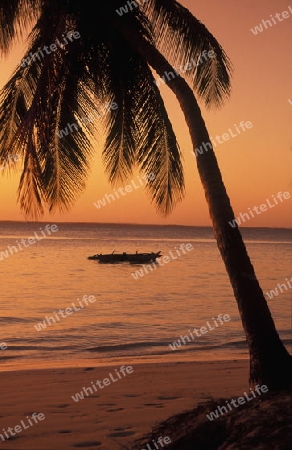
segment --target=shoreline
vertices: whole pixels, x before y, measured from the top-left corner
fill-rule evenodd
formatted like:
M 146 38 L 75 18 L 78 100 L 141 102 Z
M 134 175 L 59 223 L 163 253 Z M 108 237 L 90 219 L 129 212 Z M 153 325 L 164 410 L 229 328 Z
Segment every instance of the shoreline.
M 95 360 L 90 359 L 86 360 L 86 359 L 75 360 L 75 365 L 72 360 L 64 361 L 58 365 L 52 366 L 50 360 L 43 360 L 40 362 L 32 359 L 27 366 L 23 365 L 23 366 L 15 364 L 15 363 L 10 366 L 7 362 L 11 359 L 3 357 L 2 360 L 3 365 L 0 368 L 0 374 L 10 372 L 14 373 L 44 370 L 58 370 L 79 369 L 83 370 L 105 368 L 113 368 L 125 364 L 133 366 L 146 365 L 155 365 L 164 364 L 168 365 L 177 364 L 204 364 L 222 362 L 222 363 L 245 362 L 249 361 L 249 355 L 235 355 L 229 358 L 227 357 L 221 357 L 210 359 L 193 359 L 189 358 L 185 355 L 176 359 L 174 355 L 178 356 L 178 352 L 176 353 L 173 352 L 170 356 L 171 357 L 163 359 L 158 356 L 155 358 L 139 359 L 139 357 L 134 359 L 119 357 L 114 361 L 109 362 L 108 360 L 97 364 Z
M 131 445 L 134 441 L 150 431 L 158 422 L 191 408 L 211 397 L 220 398 L 241 395 L 248 385 L 248 360 L 225 361 L 156 363 L 132 364 L 134 370 L 132 374 L 106 386 L 101 390 L 86 393 L 83 399 L 73 400 L 74 395 L 96 382 L 107 377 L 113 366 L 56 368 L 11 371 L 7 378 L 7 371 L 0 372 L 0 382 L 2 390 L 2 408 L 0 428 L 8 429 L 36 413 L 45 414 L 45 420 L 9 439 L 9 449 L 53 450 L 57 442 L 58 448 L 70 449 L 86 447 L 102 450 L 118 450 L 124 445 Z M 122 364 L 116 364 L 114 368 L 119 369 Z

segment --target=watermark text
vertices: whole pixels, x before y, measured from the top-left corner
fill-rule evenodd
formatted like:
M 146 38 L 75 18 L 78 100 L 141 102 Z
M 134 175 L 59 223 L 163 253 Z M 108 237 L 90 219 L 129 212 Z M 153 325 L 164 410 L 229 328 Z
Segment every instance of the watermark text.
M 240 213 L 240 214 L 237 219 L 232 219 L 234 220 L 227 222 L 234 228 L 237 226 L 241 225 L 242 221 L 245 222 L 246 220 L 250 220 L 255 217 L 254 213 L 252 212 L 251 208 L 248 208 L 248 212 L 244 213 Z M 272 201 L 271 203 L 269 199 L 266 199 L 267 204 L 265 203 L 264 203 L 259 206 L 255 206 L 252 208 L 254 212 L 258 215 L 259 215 L 263 212 L 267 211 L 269 206 L 270 209 L 275 207 L 275 206 L 279 204 L 277 200 L 273 194 L 272 196 Z M 276 196 L 280 202 L 282 204 L 284 200 L 288 200 L 291 197 L 289 192 L 279 192 Z
M 253 396 L 251 397 L 250 398 L 246 392 L 244 392 L 244 397 L 242 396 L 237 398 L 237 400 L 231 399 L 230 403 L 229 403 L 227 399 L 226 402 L 228 409 L 225 405 L 223 406 L 218 406 L 215 411 L 213 411 L 205 416 L 211 421 L 219 417 L 219 412 L 221 416 L 228 413 L 228 412 L 232 410 L 232 406 L 229 404 L 232 403 L 233 407 L 237 408 L 241 405 L 245 404 L 247 400 L 248 401 L 253 400 L 257 396 L 252 388 L 250 388 L 250 394 Z M 261 393 L 265 393 L 268 392 L 268 388 L 265 384 L 261 386 L 257 385 L 255 388 L 255 390 L 260 397 Z M 235 403 L 238 402 L 238 404 Z
M 119 370 L 115 368 L 115 373 L 109 373 L 109 377 L 104 378 L 101 382 L 101 380 L 97 380 L 96 382 L 91 382 L 92 387 L 83 387 L 81 392 L 79 392 L 72 396 L 71 397 L 75 402 L 79 402 L 81 400 L 85 398 L 83 393 L 88 397 L 90 392 L 91 396 L 93 393 L 98 391 L 97 386 L 96 388 L 97 385 L 99 389 L 103 389 L 103 388 L 108 386 L 111 384 L 116 382 L 129 374 L 133 373 L 134 370 L 132 366 L 121 366 Z
M 200 337 L 210 331 L 214 330 L 225 323 L 226 322 L 230 322 L 231 318 L 228 314 L 222 315 L 224 314 L 219 314 L 216 318 L 212 317 L 214 327 L 211 326 L 209 321 L 205 322 L 207 326 L 203 326 L 199 329 L 195 328 L 191 331 L 192 330 L 188 330 L 191 337 L 194 342 L 195 338 L 193 334 L 193 333 L 198 337 Z M 183 345 L 181 344 L 186 345 L 187 341 L 189 344 L 191 341 L 189 335 L 181 335 L 179 339 L 171 344 L 169 344 L 169 346 L 173 351 L 179 349 Z

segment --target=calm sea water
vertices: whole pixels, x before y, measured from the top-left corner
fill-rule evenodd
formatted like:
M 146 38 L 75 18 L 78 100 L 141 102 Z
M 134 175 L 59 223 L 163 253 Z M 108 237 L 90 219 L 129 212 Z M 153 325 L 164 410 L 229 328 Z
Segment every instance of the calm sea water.
M 233 293 L 215 242 L 211 228 L 196 227 L 79 224 L 59 224 L 57 232 L 7 258 L 0 259 L 1 286 L 0 320 L 1 324 L 0 343 L 6 343 L 8 348 L 0 351 L 2 370 L 36 367 L 51 367 L 97 365 L 155 361 L 211 360 L 243 358 L 248 357 L 244 336 Z M 243 235 L 264 292 L 275 287 L 292 276 L 292 240 L 291 229 L 243 229 Z M 161 251 L 165 255 L 183 243 L 193 244 L 193 250 L 135 280 L 131 274 L 143 266 L 134 265 L 102 265 L 86 259 L 88 255 L 118 251 Z M 291 305 L 292 289 L 288 289 L 268 302 L 281 337 L 287 347 L 291 349 Z M 39 231 L 46 224 L 0 222 L 0 252 Z M 187 335 L 189 329 L 200 328 L 219 314 L 229 314 L 232 320 L 174 351 L 168 346 L 182 334 Z M 38 332 L 34 326 L 60 310 L 77 305 L 84 295 L 95 295 L 96 301 Z

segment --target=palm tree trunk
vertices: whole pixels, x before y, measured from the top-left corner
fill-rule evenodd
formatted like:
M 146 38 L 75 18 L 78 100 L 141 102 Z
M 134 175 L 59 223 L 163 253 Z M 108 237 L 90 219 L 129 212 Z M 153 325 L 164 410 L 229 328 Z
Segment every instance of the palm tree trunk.
M 250 356 L 250 386 L 266 384 L 270 390 L 282 389 L 291 386 L 292 374 L 292 359 L 280 339 L 264 295 L 257 279 L 240 232 L 238 227 L 232 228 L 228 222 L 234 220 L 234 214 L 227 194 L 213 148 L 196 157 L 199 174 L 204 190 L 219 249 L 232 285 L 247 340 Z M 204 143 L 210 142 L 210 138 L 198 104 L 192 90 L 182 77 L 178 76 L 166 82 L 176 96 L 184 114 L 190 133 L 194 150 Z M 118 25 L 124 36 L 132 46 L 149 64 L 161 78 L 167 72 L 174 72 L 173 68 L 155 47 L 139 36 L 134 31 L 124 27 L 120 20 Z

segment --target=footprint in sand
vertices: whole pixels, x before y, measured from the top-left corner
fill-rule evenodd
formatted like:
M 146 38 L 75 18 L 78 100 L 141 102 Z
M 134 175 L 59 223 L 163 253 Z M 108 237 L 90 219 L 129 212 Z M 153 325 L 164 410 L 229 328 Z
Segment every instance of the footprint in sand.
M 119 431 L 121 432 L 116 432 L 110 433 L 106 436 L 108 437 L 123 437 L 132 436 L 136 433 L 132 431 Z
M 124 397 L 134 397 L 132 398 L 136 397 L 139 397 L 141 395 L 139 394 L 124 394 Z
M 130 426 L 123 426 L 125 427 L 114 428 L 113 430 L 109 430 L 112 431 L 123 431 L 132 429 L 132 427 Z
M 106 412 L 115 412 L 124 410 L 124 408 L 114 408 L 110 409 L 107 409 Z
M 144 406 L 152 406 L 156 408 L 164 408 L 165 406 L 165 404 L 149 403 L 145 403 Z

